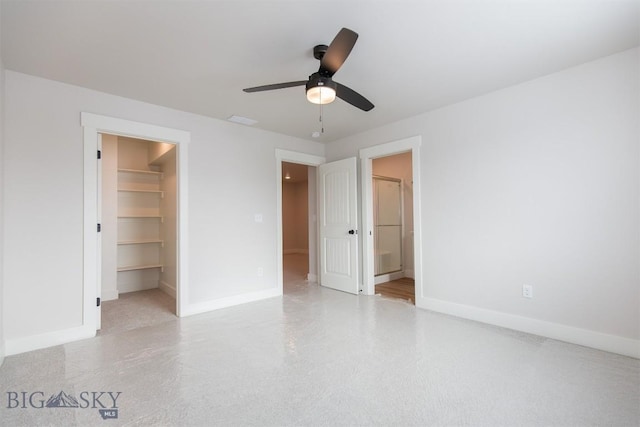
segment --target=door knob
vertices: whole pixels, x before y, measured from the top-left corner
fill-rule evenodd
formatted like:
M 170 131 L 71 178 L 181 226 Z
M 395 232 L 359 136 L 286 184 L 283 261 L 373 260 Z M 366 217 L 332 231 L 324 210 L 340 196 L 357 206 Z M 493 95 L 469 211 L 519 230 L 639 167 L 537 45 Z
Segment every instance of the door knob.
M 356 233 L 356 231 L 352 229 L 347 232 L 351 235 L 357 234 Z

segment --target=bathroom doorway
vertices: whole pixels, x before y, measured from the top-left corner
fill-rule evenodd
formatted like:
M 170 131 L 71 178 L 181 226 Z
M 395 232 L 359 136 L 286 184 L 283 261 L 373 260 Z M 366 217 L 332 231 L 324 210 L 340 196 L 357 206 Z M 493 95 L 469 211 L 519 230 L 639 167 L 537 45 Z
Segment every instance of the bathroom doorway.
M 375 293 L 387 297 L 405 299 L 415 304 L 415 292 L 413 248 L 413 186 L 412 153 L 406 152 L 378 158 L 372 160 L 373 232 L 374 260 L 374 273 Z

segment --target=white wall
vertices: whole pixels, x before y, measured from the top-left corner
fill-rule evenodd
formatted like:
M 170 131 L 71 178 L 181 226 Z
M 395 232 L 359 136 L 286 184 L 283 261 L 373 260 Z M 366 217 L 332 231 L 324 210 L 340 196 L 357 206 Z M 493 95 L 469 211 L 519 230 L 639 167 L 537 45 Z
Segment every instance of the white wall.
M 276 172 L 274 167 L 275 147 L 323 156 L 324 145 L 148 104 L 14 72 L 6 71 L 5 168 L 5 227 L 5 285 L 5 309 L 7 349 L 11 343 L 25 338 L 76 327 L 82 323 L 83 207 L 83 145 L 80 115 L 82 111 L 190 131 L 188 175 L 189 226 L 189 288 L 188 303 L 209 307 L 211 303 L 224 298 L 275 289 L 277 279 L 276 248 Z M 263 214 L 263 223 L 253 222 L 256 213 Z M 263 277 L 256 275 L 258 268 L 263 268 Z
M 357 155 L 358 149 L 422 134 L 421 169 L 422 231 L 424 284 L 417 292 L 419 306 L 630 354 L 640 357 L 640 281 L 639 72 L 639 53 L 637 48 L 331 143 L 327 148 L 328 161 Z M 522 284 L 533 285 L 534 299 L 522 298 Z
M 4 137 L 5 121 L 4 114 L 5 92 L 5 72 L 2 61 L 2 53 L 0 48 L 0 366 L 4 360 L 5 353 L 4 314 L 4 307 L 5 302 L 3 290 L 4 288 L 4 270 L 3 265 L 4 255 L 4 223 L 3 219 L 4 213 L 4 208 L 3 199 L 5 178 L 4 177 Z M 0 47 L 2 44 L 0 39 Z

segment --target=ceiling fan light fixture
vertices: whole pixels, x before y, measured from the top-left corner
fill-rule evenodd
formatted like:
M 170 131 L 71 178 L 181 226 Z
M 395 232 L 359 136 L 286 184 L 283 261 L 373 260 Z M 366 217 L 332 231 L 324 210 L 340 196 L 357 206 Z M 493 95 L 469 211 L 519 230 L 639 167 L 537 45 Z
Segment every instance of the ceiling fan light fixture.
M 328 104 L 334 101 L 336 97 L 336 89 L 337 85 L 329 78 L 323 77 L 316 75 L 312 75 L 306 86 L 306 93 L 308 101 L 315 104 Z
M 316 104 L 328 104 L 334 101 L 336 97 L 336 93 L 334 89 L 324 86 L 317 86 L 311 88 L 307 90 L 307 98 L 309 102 Z

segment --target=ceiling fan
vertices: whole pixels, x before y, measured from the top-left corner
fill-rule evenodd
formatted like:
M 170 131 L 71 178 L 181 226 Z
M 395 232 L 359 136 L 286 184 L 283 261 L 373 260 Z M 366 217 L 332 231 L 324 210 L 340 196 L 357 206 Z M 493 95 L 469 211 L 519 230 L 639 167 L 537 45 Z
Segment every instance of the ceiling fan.
M 350 53 L 358 38 L 358 34 L 348 28 L 342 28 L 338 33 L 329 46 L 323 45 L 318 45 L 313 48 L 314 57 L 320 61 L 319 70 L 309 76 L 308 80 L 288 82 L 247 88 L 242 90 L 249 93 L 279 89 L 305 85 L 306 89 L 307 99 L 314 104 L 327 104 L 333 102 L 337 97 L 362 110 L 369 111 L 374 108 L 373 104 L 363 96 L 346 86 L 332 80 L 332 76 L 338 71 Z

